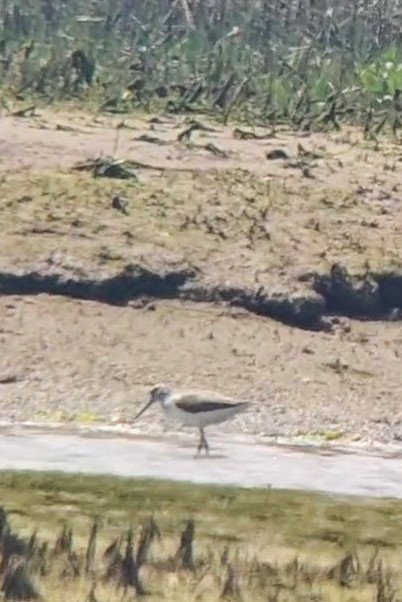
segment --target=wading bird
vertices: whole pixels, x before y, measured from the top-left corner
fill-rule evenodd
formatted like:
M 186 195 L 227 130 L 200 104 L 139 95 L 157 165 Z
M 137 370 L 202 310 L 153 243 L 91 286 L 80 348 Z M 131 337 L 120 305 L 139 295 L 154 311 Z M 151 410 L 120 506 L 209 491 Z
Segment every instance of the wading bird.
M 221 423 L 232 417 L 249 406 L 250 402 L 244 402 L 236 401 L 226 397 L 212 393 L 189 391 L 175 392 L 169 388 L 164 386 L 155 386 L 150 392 L 150 399 L 135 417 L 134 421 L 138 419 L 150 406 L 157 402 L 159 402 L 164 412 L 167 416 L 181 421 L 183 425 L 198 427 L 200 434 L 200 440 L 197 449 L 197 455 L 204 449 L 207 454 L 209 451 L 209 446 L 205 436 L 204 428 L 209 425 Z

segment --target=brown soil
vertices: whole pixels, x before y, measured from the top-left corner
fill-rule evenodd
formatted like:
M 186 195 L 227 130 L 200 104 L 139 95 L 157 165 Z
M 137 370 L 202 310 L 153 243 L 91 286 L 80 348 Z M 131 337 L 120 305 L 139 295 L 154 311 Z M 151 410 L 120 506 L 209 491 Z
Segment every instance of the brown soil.
M 399 394 L 402 383 L 400 360 L 402 289 L 400 277 L 402 232 L 401 176 L 398 167 L 402 154 L 397 144 L 364 142 L 356 131 L 298 136 L 285 131 L 248 141 L 237 137 L 233 127 L 212 126 L 214 131 L 194 131 L 188 143 L 177 138 L 189 126 L 183 118 L 123 118 L 41 110 L 39 116 L 28 118 L 3 117 L 0 172 L 2 243 L 0 261 L 0 382 L 0 416 L 31 419 L 131 419 L 152 384 L 162 381 L 175 386 L 206 388 L 257 401 L 254 409 L 223 429 L 270 435 L 320 434 L 326 437 L 395 440 L 402 436 Z M 76 163 L 102 154 L 133 161 L 136 181 L 95 177 L 72 169 Z M 141 423 L 156 431 L 164 426 L 158 413 L 150 413 Z M 112 205 L 115 197 L 126 203 L 126 213 Z M 279 150 L 286 150 L 287 158 L 266 158 Z

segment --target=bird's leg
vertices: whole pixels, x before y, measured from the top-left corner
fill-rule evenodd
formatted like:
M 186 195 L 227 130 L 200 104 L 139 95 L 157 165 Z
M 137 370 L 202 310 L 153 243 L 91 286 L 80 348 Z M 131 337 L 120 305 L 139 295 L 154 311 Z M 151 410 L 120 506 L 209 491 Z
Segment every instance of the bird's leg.
M 201 453 L 203 446 L 203 431 L 200 427 L 200 439 L 198 445 L 196 454 L 197 456 Z
M 205 435 L 203 431 L 204 439 L 204 448 L 207 455 L 208 455 L 210 450 L 209 445 L 205 436 Z
M 201 441 L 207 455 L 209 452 L 209 446 L 205 436 L 204 429 L 202 428 L 200 429 L 201 435 Z
M 198 456 L 201 452 L 204 447 L 206 454 L 210 453 L 209 452 L 209 446 L 204 433 L 204 429 L 200 427 L 200 440 L 197 449 L 197 454 Z

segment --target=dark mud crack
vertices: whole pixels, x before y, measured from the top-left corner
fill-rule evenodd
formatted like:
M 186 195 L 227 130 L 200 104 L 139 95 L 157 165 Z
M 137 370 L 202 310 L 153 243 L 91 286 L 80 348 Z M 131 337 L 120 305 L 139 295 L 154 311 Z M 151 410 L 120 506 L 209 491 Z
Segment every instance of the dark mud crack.
M 170 299 L 179 297 L 180 289 L 189 279 L 194 278 L 196 272 L 189 270 L 168 271 L 164 274 L 160 274 L 139 266 L 130 266 L 114 276 L 102 279 L 85 277 L 70 277 L 63 274 L 49 274 L 32 271 L 28 273 L 18 274 L 0 272 L 0 295 L 30 295 L 45 294 L 63 296 L 76 299 L 91 300 L 111 305 L 122 306 L 137 298 L 144 297 L 159 299 Z
M 203 285 L 200 273 L 195 269 L 172 269 L 158 272 L 136 265 L 130 265 L 112 277 L 104 278 L 70 275 L 63 273 L 44 273 L 38 270 L 20 273 L 0 272 L 0 295 L 27 295 L 48 294 L 84 300 L 91 300 L 111 305 L 124 306 L 137 299 L 176 299 L 242 308 L 251 313 L 307 330 L 332 330 L 334 315 L 365 320 L 402 320 L 402 274 L 366 274 L 352 277 L 343 266 L 335 265 L 328 274 L 308 274 L 300 278 L 311 287 L 311 292 L 297 295 L 285 292 L 272 294 L 266 289 L 251 290 L 239 287 L 224 287 Z
M 309 280 L 314 291 L 325 299 L 326 314 L 335 315 L 364 320 L 402 320 L 402 272 L 386 272 L 380 273 L 368 271 L 358 274 L 350 274 L 345 267 L 339 264 L 334 264 L 328 274 L 313 274 L 305 279 Z

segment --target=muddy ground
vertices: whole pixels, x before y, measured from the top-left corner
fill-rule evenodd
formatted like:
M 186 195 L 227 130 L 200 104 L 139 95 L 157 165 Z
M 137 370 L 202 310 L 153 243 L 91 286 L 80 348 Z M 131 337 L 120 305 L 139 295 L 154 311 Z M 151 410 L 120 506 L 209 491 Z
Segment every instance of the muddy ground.
M 196 118 L 206 129 L 192 128 L 188 118 L 163 116 L 103 116 L 68 111 L 39 110 L 31 117 L 2 116 L 0 146 L 1 238 L 0 271 L 0 419 L 130 421 L 154 382 L 210 389 L 256 402 L 253 409 L 222 429 L 264 435 L 318 435 L 326 439 L 397 442 L 402 436 L 401 410 L 402 222 L 402 151 L 396 142 L 363 140 L 362 134 L 348 127 L 337 133 L 293 134 L 287 131 L 221 125 Z M 109 154 L 130 162 L 135 179 L 121 180 L 74 169 L 77 163 Z M 143 428 L 156 432 L 169 427 L 156 410 L 142 419 Z

